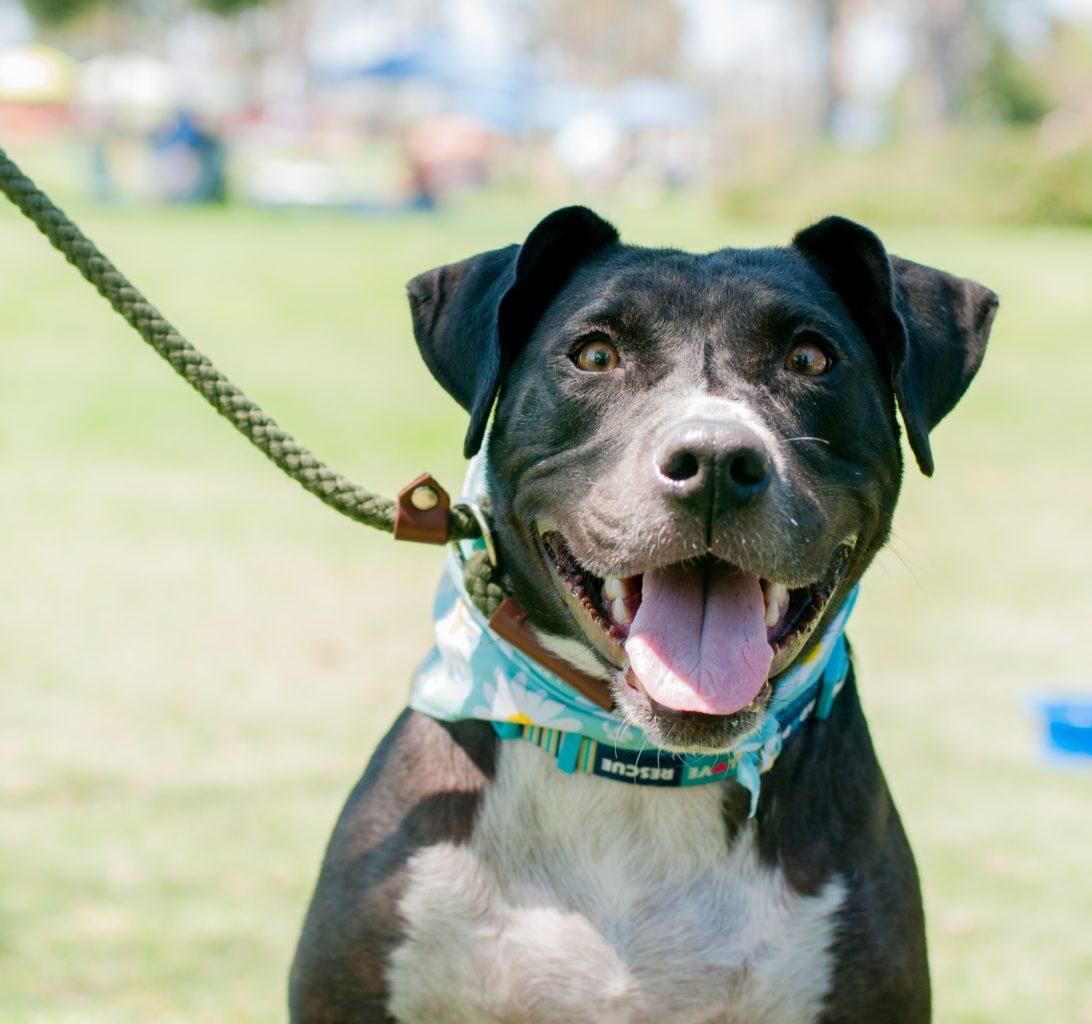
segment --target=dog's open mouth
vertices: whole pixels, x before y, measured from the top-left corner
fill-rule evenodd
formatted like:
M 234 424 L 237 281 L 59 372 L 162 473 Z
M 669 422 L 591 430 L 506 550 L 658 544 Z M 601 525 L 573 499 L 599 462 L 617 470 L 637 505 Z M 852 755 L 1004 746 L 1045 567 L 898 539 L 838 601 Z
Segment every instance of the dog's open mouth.
M 784 671 L 802 651 L 845 572 L 852 541 L 840 546 L 825 577 L 811 585 L 793 589 L 710 556 L 655 568 L 636 576 L 599 578 L 580 566 L 560 532 L 552 530 L 541 533 L 541 543 L 559 590 L 594 648 L 624 674 L 625 682 L 648 701 L 653 710 L 721 716 L 733 715 L 750 707 L 762 693 L 766 681 Z

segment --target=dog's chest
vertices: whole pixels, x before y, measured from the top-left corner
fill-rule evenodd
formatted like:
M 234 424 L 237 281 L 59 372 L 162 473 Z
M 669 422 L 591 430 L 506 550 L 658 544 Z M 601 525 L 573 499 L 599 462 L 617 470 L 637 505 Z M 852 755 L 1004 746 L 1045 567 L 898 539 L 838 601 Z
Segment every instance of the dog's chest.
M 721 814 L 719 785 L 666 791 L 559 773 L 547 755 L 531 745 L 512 742 L 502 746 L 496 780 L 487 793 L 470 843 L 428 846 L 412 858 L 402 904 L 407 939 L 393 954 L 389 974 L 392 1013 L 402 1022 L 558 1024 L 631 1024 L 652 1020 L 668 1024 L 795 1024 L 816 1020 L 829 988 L 833 965 L 829 950 L 845 887 L 834 879 L 813 898 L 794 893 L 779 873 L 760 863 L 751 825 L 730 840 Z

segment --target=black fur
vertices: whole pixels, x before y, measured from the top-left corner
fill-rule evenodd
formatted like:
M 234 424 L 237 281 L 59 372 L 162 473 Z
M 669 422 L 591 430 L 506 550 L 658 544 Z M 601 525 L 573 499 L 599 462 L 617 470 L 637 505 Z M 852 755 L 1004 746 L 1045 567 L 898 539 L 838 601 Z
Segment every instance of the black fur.
M 959 400 L 981 362 L 998 299 L 981 285 L 889 255 L 873 232 L 842 218 L 831 217 L 799 233 L 789 247 L 694 254 L 621 245 L 614 228 L 585 208 L 570 207 L 545 218 L 522 243 L 424 273 L 408 285 L 417 344 L 435 377 L 471 415 L 464 451 L 476 453 L 495 405 L 485 467 L 505 584 L 538 629 L 589 643 L 557 588 L 539 541 L 542 522 L 562 533 L 578 562 L 595 576 L 627 576 L 694 557 L 715 557 L 796 588 L 835 578 L 839 596 L 855 584 L 887 538 L 902 476 L 897 409 L 922 472 L 934 471 L 928 433 Z M 929 1019 L 930 999 L 921 904 L 913 858 L 878 764 L 851 676 L 828 721 L 811 721 L 793 738 L 764 782 L 757 818 L 760 853 L 801 893 L 816 893 L 836 873 L 849 887 L 835 947 L 835 977 L 824 1024 L 921 1024 Z M 335 829 L 293 970 L 292 1019 L 301 1022 L 384 1021 L 386 958 L 402 937 L 397 907 L 405 863 L 418 848 L 442 840 L 465 842 L 492 772 L 495 741 L 487 723 L 444 726 L 408 712 L 381 746 Z M 618 679 L 614 695 L 660 746 L 679 740 L 718 749 L 750 723 L 754 708 L 727 717 L 675 712 L 667 722 L 654 706 L 640 707 Z M 709 471 L 684 496 L 663 475 L 663 460 L 683 442 Z M 606 339 L 622 360 L 609 374 L 582 370 L 573 356 L 588 339 Z M 788 354 L 803 341 L 823 348 L 834 362 L 817 377 L 793 372 Z M 744 447 L 762 486 L 727 486 L 723 475 Z M 730 833 L 746 815 L 746 793 L 727 785 L 723 813 Z M 831 576 L 848 549 L 843 575 Z
M 504 375 L 547 306 L 585 257 L 617 241 L 617 231 L 584 207 L 568 207 L 554 212 L 538 224 L 521 246 L 513 245 L 419 274 L 407 286 L 416 340 L 425 363 L 440 383 L 471 415 L 464 446 L 464 455 L 469 458 L 479 450 L 492 406 Z
M 923 474 L 932 475 L 934 466 L 928 434 L 958 402 L 982 362 L 990 327 L 998 306 L 997 296 L 980 284 L 895 257 L 889 257 L 876 234 L 844 217 L 829 217 L 796 235 L 793 244 L 810 258 L 844 302 L 887 365 L 906 427 L 909 443 Z

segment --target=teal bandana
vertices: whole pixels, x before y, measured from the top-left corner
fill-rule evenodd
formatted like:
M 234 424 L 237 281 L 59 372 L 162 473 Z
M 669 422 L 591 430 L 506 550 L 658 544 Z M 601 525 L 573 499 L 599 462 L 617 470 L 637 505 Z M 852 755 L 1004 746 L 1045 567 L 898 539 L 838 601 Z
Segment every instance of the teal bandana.
M 728 751 L 709 754 L 679 754 L 652 748 L 644 734 L 617 714 L 604 710 L 496 634 L 470 600 L 463 585 L 463 561 L 485 547 L 482 540 L 462 541 L 450 551 L 434 605 L 436 645 L 419 666 L 411 688 L 409 706 L 434 718 L 449 721 L 472 719 L 491 721 L 501 739 L 525 739 L 547 750 L 563 772 L 580 772 L 643 785 L 682 787 L 734 778 L 750 792 L 752 816 L 757 806 L 761 774 L 770 768 L 791 734 L 810 716 L 825 718 L 849 671 L 844 629 L 857 595 L 856 587 L 847 597 L 811 651 L 778 678 L 769 706 L 757 726 Z

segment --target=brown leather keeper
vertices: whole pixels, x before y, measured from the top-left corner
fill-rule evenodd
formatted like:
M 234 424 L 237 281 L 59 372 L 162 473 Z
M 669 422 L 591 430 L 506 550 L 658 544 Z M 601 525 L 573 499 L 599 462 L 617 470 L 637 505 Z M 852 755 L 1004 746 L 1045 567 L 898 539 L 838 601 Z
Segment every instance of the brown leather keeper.
M 397 495 L 397 507 L 392 534 L 396 540 L 400 540 L 440 545 L 447 543 L 449 535 L 449 519 L 450 499 L 448 494 L 429 473 L 423 473 L 400 490 Z M 430 508 L 421 508 L 414 504 L 414 492 L 427 497 L 430 490 L 434 496 L 437 504 Z
M 573 666 L 547 651 L 538 641 L 526 620 L 525 613 L 510 596 L 502 602 L 490 620 L 489 625 L 494 632 L 573 687 L 584 696 L 608 711 L 613 710 L 614 703 L 607 684 L 581 672 Z

